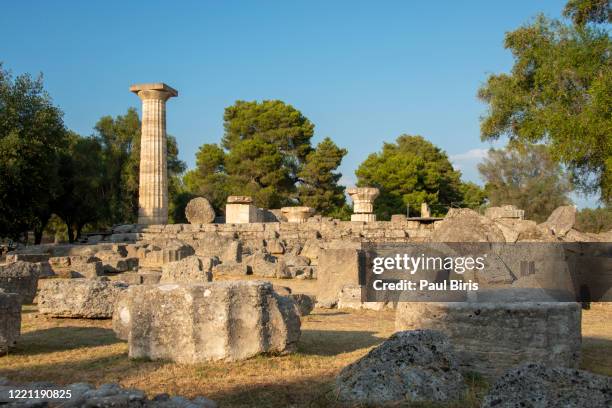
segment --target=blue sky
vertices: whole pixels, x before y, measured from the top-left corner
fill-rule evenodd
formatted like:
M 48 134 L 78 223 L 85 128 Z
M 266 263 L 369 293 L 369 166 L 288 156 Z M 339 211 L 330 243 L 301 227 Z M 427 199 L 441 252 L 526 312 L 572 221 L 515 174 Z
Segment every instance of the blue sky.
M 476 91 L 489 74 L 510 70 L 513 58 L 503 47 L 504 33 L 526 22 L 539 12 L 558 18 L 566 1 L 396 1 L 352 1 L 225 1 L 157 2 L 15 1 L 3 4 L 0 14 L 0 59 L 14 74 L 43 72 L 47 89 L 65 113 L 66 126 L 86 136 L 101 116 L 123 114 L 129 106 L 140 107 L 138 98 L 127 90 L 132 83 L 162 81 L 176 88 L 181 95 L 168 103 L 167 132 L 177 137 L 181 158 L 194 167 L 196 150 L 202 143 L 216 143 L 221 139 L 223 109 L 237 100 L 281 99 L 302 111 L 316 125 L 314 143 L 327 136 L 350 151 L 341 166 L 344 184 L 353 185 L 355 168 L 371 153 L 403 133 L 420 134 L 445 150 L 466 179 L 481 183 L 475 167 L 490 145 L 479 140 L 479 118 L 487 108 L 476 99 Z M 594 199 L 578 199 L 577 205 L 594 204 Z

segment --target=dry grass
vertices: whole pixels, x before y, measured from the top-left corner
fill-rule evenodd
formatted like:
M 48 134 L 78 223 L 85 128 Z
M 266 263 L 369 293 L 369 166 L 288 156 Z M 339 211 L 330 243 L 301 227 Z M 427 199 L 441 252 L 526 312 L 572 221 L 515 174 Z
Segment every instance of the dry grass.
M 192 397 L 205 395 L 219 402 L 222 407 L 332 407 L 337 406 L 331 385 L 335 376 L 341 368 L 358 358 L 393 332 L 393 312 L 351 312 L 318 310 L 303 319 L 303 332 L 298 352 L 292 355 L 260 357 L 241 362 L 188 365 L 127 359 L 127 343 L 117 340 L 111 330 L 109 321 L 97 320 L 49 319 L 37 317 L 34 308 L 24 310 L 22 337 L 17 347 L 10 355 L 0 358 L 0 375 L 19 382 L 48 380 L 62 384 L 85 381 L 95 384 L 117 382 L 124 386 L 141 388 L 151 395 L 164 392 Z M 583 322 L 584 342 L 584 359 L 583 368 L 608 375 L 612 374 L 612 310 L 585 310 Z M 475 378 L 470 378 L 470 392 L 466 400 L 444 407 L 477 407 L 487 385 Z M 433 407 L 421 404 L 412 406 Z

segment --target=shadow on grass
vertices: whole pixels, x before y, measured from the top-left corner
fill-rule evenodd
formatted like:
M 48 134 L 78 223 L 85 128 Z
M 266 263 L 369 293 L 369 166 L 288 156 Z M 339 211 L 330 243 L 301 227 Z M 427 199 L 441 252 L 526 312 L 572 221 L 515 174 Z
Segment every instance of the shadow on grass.
M 23 333 L 18 341 L 17 346 L 11 353 L 15 355 L 32 355 L 53 352 L 77 349 L 85 347 L 93 347 L 113 344 L 121 342 L 116 337 L 114 332 L 110 329 L 94 327 L 67 326 L 69 327 L 55 327 L 46 329 L 42 329 Z
M 302 332 L 298 347 L 298 351 L 303 354 L 309 355 L 328 356 L 332 356 L 374 346 L 382 342 L 384 339 L 373 336 L 377 332 L 369 331 L 350 331 L 328 330 L 314 330 L 304 329 Z
M 243 386 L 229 390 L 206 395 L 223 407 L 244 408 L 262 407 L 271 408 L 299 407 L 318 408 L 365 408 L 374 406 L 351 403 L 344 403 L 338 399 L 337 393 L 334 388 L 335 376 L 326 376 L 322 377 L 305 377 L 297 381 L 290 381 Z M 478 408 L 486 391 L 486 387 L 479 383 L 475 383 L 466 377 L 468 388 L 465 399 L 443 403 L 427 402 L 409 402 L 386 404 L 377 404 L 376 407 L 436 408 Z

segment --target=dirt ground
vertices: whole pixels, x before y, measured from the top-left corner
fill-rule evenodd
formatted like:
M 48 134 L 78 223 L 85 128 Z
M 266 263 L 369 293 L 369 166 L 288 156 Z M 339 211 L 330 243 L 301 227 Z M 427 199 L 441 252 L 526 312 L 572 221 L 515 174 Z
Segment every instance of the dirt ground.
M 136 387 L 144 390 L 151 396 L 162 392 L 189 397 L 204 395 L 215 400 L 223 407 L 337 407 L 332 386 L 333 379 L 340 369 L 363 355 L 394 331 L 394 312 L 316 310 L 302 321 L 302 336 L 297 354 L 282 356 L 264 356 L 240 362 L 189 365 L 128 359 L 126 343 L 115 338 L 109 320 L 50 319 L 37 316 L 35 307 L 26 307 L 23 312 L 22 335 L 17 347 L 8 355 L 0 358 L 0 375 L 19 382 L 50 381 L 62 384 L 77 382 L 88 382 L 97 385 L 104 383 L 115 382 L 127 387 Z M 601 374 L 612 375 L 612 307 L 583 311 L 583 368 Z M 477 407 L 488 386 L 481 379 L 469 378 L 470 390 L 467 399 L 442 407 Z M 419 404 L 415 407 L 431 407 L 435 406 Z

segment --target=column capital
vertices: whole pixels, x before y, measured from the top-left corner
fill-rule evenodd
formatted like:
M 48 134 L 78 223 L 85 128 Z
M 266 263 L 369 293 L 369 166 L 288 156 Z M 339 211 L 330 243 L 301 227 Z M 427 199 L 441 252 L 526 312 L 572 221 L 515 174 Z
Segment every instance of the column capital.
M 165 101 L 172 97 L 178 96 L 178 91 L 168 85 L 164 83 L 146 83 L 142 84 L 137 84 L 130 86 L 130 91 L 138 95 L 141 100 L 154 99 L 159 99 Z

